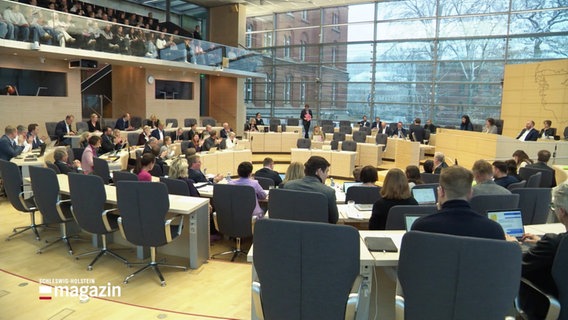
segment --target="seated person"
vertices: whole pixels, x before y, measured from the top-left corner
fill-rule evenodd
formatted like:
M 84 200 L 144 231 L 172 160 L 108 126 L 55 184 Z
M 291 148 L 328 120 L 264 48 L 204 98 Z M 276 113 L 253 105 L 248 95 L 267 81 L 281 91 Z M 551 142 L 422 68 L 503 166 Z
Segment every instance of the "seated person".
M 508 174 L 508 168 L 507 164 L 503 161 L 496 161 L 492 163 L 493 169 L 493 174 L 494 182 L 498 185 L 507 188 L 510 184 L 514 183 L 519 182 L 519 180 L 513 176 L 509 175 Z M 515 172 L 516 170 L 516 165 L 515 167 Z
M 168 159 L 172 159 L 175 155 L 174 147 L 172 144 L 172 138 L 169 136 L 165 136 L 163 144 L 160 150 L 160 153 L 164 155 L 163 156 L 162 158 L 166 160 Z
M 535 244 L 532 248 L 523 254 L 522 272 L 522 276 L 531 282 L 537 287 L 546 293 L 558 298 L 558 289 L 552 276 L 552 266 L 557 249 L 560 243 L 567 233 L 566 232 L 558 234 L 547 233 L 542 237 L 531 234 L 525 234 L 522 241 L 526 243 Z M 564 225 L 565 230 L 568 230 L 568 184 L 564 183 L 552 190 L 554 212 L 559 222 Z M 529 315 L 530 319 L 544 319 L 548 307 L 548 303 L 541 300 L 532 298 L 528 290 L 522 286 L 519 294 L 519 298 L 524 311 Z M 516 241 L 516 239 L 508 239 L 512 241 Z
M 200 152 L 202 151 L 202 147 L 204 142 L 200 138 L 199 134 L 195 134 L 192 138 L 188 145 L 188 148 L 194 148 L 196 152 Z
M 539 136 L 539 132 L 534 128 L 535 124 L 536 123 L 532 120 L 528 120 L 530 121 L 527 121 L 525 127 L 519 134 L 516 138 L 517 139 L 521 141 L 537 141 L 537 140 Z
M 460 166 L 456 165 L 443 170 L 440 176 L 440 184 L 438 188 L 438 202 L 439 212 L 435 214 L 430 215 L 420 218 L 413 223 L 412 230 L 445 234 L 493 239 L 505 239 L 505 235 L 501 226 L 496 222 L 482 215 L 471 209 L 468 201 L 471 199 L 472 191 L 473 174 L 468 170 Z
M 146 125 L 148 126 L 152 129 L 156 129 L 160 123 L 160 122 L 156 115 L 154 114 L 152 114 L 148 120 L 147 118 Z
M 552 174 L 552 183 L 550 187 L 554 187 L 557 185 L 555 175 L 555 170 L 547 165 L 548 161 L 550 160 L 551 154 L 548 150 L 540 150 L 537 154 L 537 162 L 530 164 L 525 167 L 529 168 L 533 168 L 545 170 L 550 171 Z
M 121 118 L 117 119 L 115 126 L 115 130 L 116 129 L 123 131 L 129 131 L 134 130 L 130 123 L 130 119 L 131 117 L 129 113 L 125 113 Z
M 376 182 L 378 181 L 378 171 L 375 166 L 367 165 L 360 170 L 359 177 L 359 181 L 362 182 L 362 185 L 367 186 L 376 186 Z
M 153 168 L 155 164 L 155 157 L 153 154 L 149 153 L 144 153 L 146 154 L 143 154 L 134 172 L 137 176 L 139 181 L 151 182 L 152 180 L 152 176 L 150 172 Z
M 255 120 L 257 125 L 264 125 L 264 124 L 261 114 L 257 112 L 255 115 Z
M 72 124 L 74 120 L 74 116 L 72 115 L 67 115 L 65 119 L 57 123 L 55 131 L 55 135 L 57 136 L 57 140 L 60 146 L 61 145 L 70 145 L 71 143 L 71 139 L 69 138 L 65 138 L 66 135 L 76 135 L 75 131 L 73 131 L 72 126 Z
M 90 116 L 90 120 L 87 123 L 89 132 L 98 132 L 102 131 L 101 126 L 99 119 L 99 117 L 96 113 L 92 113 Z
M 234 149 L 237 144 L 236 133 L 234 132 L 230 132 L 228 138 L 224 140 L 226 149 Z
M 484 160 L 479 160 L 474 163 L 472 170 L 473 174 L 476 184 L 472 189 L 472 196 L 485 195 L 499 195 L 512 194 L 509 190 L 497 184 L 493 180 L 493 169 L 490 163 Z
M 217 133 L 216 130 L 211 130 L 210 132 L 210 136 L 206 139 L 204 140 L 202 148 L 202 151 L 208 151 L 212 148 L 214 147 L 219 148 L 221 140 L 221 139 L 217 137 Z
M 223 123 L 223 129 L 221 129 L 220 133 L 220 137 L 224 139 L 228 138 L 228 137 L 231 131 L 232 132 L 234 131 L 230 128 L 228 123 L 227 122 Z
M 183 141 L 187 140 L 187 136 L 184 132 L 183 128 L 181 127 L 179 127 L 176 131 L 172 132 L 171 137 L 171 138 L 174 142 L 179 141 Z
M 112 131 L 111 127 L 107 126 L 105 126 L 103 132 L 101 136 L 101 144 L 100 153 L 102 154 L 114 151 L 119 149 L 122 144 L 123 143 L 117 144 L 116 144 L 114 140 L 115 138 Z
M 250 132 L 258 131 L 257 123 L 256 122 L 255 118 L 250 118 L 249 122 L 245 124 L 244 131 L 252 131 Z
M 433 124 L 431 119 L 428 119 L 426 122 L 425 126 L 424 124 L 424 129 L 429 130 L 433 134 L 435 134 L 438 127 Z
M 188 170 L 189 166 L 186 158 L 177 158 L 173 160 L 173 161 L 170 167 L 168 177 L 172 179 L 177 179 L 183 181 L 188 185 L 190 196 L 194 196 L 199 197 L 200 195 L 198 191 L 194 185 L 194 181 L 188 178 L 189 176 Z
M 216 183 L 222 180 L 223 178 L 222 174 L 217 174 L 214 178 L 208 179 L 202 171 L 201 173 L 201 161 L 199 155 L 192 155 L 187 158 L 188 163 L 189 167 L 188 174 L 188 178 L 198 183 L 203 182 L 209 182 Z
M 279 186 L 282 182 L 282 180 L 279 174 L 279 173 L 274 170 L 274 162 L 272 158 L 268 157 L 266 157 L 263 161 L 263 168 L 260 169 L 255 172 L 254 176 L 257 177 L 267 178 L 273 180 L 275 186 Z
M 436 174 L 440 174 L 442 170 L 443 169 L 448 167 L 447 163 L 445 161 L 445 155 L 441 152 L 435 152 L 434 157 L 433 164 L 435 169 L 434 169 L 433 173 Z
M 432 160 L 426 160 L 423 164 L 423 168 L 425 173 L 429 173 L 433 174 L 434 166 L 434 161 Z
M 463 115 L 461 119 L 460 130 L 469 131 L 473 131 L 473 124 L 472 124 L 469 116 L 467 115 Z
M 312 136 L 312 140 L 316 142 L 321 142 L 325 141 L 325 134 L 322 130 L 320 126 L 315 126 L 313 132 Z
M 381 121 L 381 126 L 379 130 L 378 129 L 378 133 L 385 134 L 389 137 L 390 137 L 394 134 L 393 133 L 388 123 L 383 121 L 382 123 Z
M 239 164 L 237 171 L 238 171 L 239 179 L 230 181 L 229 184 L 249 186 L 253 187 L 255 191 L 256 197 L 256 203 L 255 208 L 252 213 L 252 217 L 261 218 L 264 216 L 264 212 L 259 205 L 258 200 L 263 200 L 267 198 L 267 193 L 263 190 L 258 181 L 251 178 L 253 167 L 252 163 L 248 162 L 243 162 Z
M 61 174 L 65 174 L 66 175 L 70 172 L 81 172 L 81 162 L 78 160 L 74 160 L 72 164 L 68 164 L 68 155 L 67 150 L 59 148 L 54 150 L 54 163 L 59 169 Z
M 291 162 L 289 166 L 286 171 L 285 176 L 281 185 L 279 186 L 281 187 L 286 183 L 289 181 L 298 180 L 302 179 L 305 177 L 304 170 L 304 165 L 300 162 L 295 161 L 297 162 Z
M 303 191 L 316 192 L 322 193 L 328 199 L 328 222 L 334 224 L 338 222 L 338 212 L 336 200 L 335 190 L 325 185 L 325 181 L 328 177 L 330 164 L 325 158 L 318 156 L 311 156 L 304 165 L 304 171 L 305 177 L 301 179 L 291 181 L 287 180 L 284 184 L 283 188 L 286 189 Z
M 138 139 L 137 145 L 145 145 L 149 140 L 151 136 L 151 129 L 148 125 L 144 126 L 142 131 L 139 136 Z
M 84 150 L 81 158 L 81 162 L 84 174 L 91 174 L 94 170 L 94 165 L 93 158 L 97 156 L 97 152 L 101 145 L 101 138 L 96 135 L 91 135 L 88 140 L 89 144 Z
M 399 121 L 397 124 L 397 128 L 393 131 L 393 137 L 397 137 L 405 140 L 408 134 L 407 130 L 403 128 L 403 123 Z
M 361 121 L 358 123 L 360 127 L 370 127 L 371 125 L 371 123 L 367 120 L 367 116 L 365 115 L 364 115 Z
M 415 186 L 420 184 L 424 184 L 424 183 L 421 176 L 420 171 L 418 167 L 414 165 L 410 165 L 405 168 L 405 174 L 407 178 L 409 186 L 410 190 L 411 189 Z
M 495 124 L 495 120 L 492 118 L 490 117 L 486 119 L 486 122 L 484 127 L 482 131 L 482 133 L 493 134 L 498 134 L 498 129 L 496 125 Z
M 371 129 L 377 130 L 381 128 L 381 124 L 380 117 L 375 117 L 375 121 L 371 124 Z
M 14 141 L 17 137 L 17 129 L 11 126 L 5 126 L 5 133 L 0 139 L 0 159 L 7 161 L 9 161 L 13 158 L 21 154 L 24 149 L 24 146 L 17 145 Z
M 541 130 L 539 134 L 539 138 L 548 139 L 553 139 L 554 137 L 554 130 L 555 129 L 551 128 L 552 121 L 550 120 L 545 120 L 543 123 L 544 127 Z

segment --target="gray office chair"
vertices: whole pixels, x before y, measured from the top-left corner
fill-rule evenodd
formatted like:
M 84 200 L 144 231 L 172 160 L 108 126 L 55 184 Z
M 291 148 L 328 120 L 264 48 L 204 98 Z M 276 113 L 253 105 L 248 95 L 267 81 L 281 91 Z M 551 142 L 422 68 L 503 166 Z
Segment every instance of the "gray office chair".
M 88 124 L 85 122 L 79 121 L 75 123 L 77 124 L 76 125 L 77 131 L 82 132 L 84 132 L 88 131 Z
M 279 125 L 277 124 L 270 124 L 270 132 L 278 132 L 278 129 Z
M 164 183 L 167 187 L 168 191 L 169 194 L 186 196 L 190 196 L 190 192 L 188 184 L 184 181 L 178 179 L 174 179 L 162 177 L 160 177 L 160 182 Z
M 429 144 L 430 136 L 431 138 L 431 131 L 429 129 L 425 129 L 424 132 L 424 136 L 423 143 L 425 144 Z
M 420 174 L 421 176 L 421 180 L 426 184 L 435 183 L 439 183 L 440 175 L 438 174 L 428 173 L 424 172 Z
M 107 248 L 106 235 L 118 231 L 117 214 L 112 214 L 118 209 L 111 209 L 105 210 L 106 198 L 106 193 L 102 179 L 95 175 L 85 175 L 81 173 L 69 173 L 68 176 L 69 183 L 72 214 L 79 225 L 82 229 L 90 233 L 101 236 L 102 248 L 75 256 L 76 259 L 88 255 L 97 254 L 96 256 L 88 266 L 87 270 L 91 270 L 100 257 L 107 254 L 126 264 L 128 261 L 116 253 Z
M 138 116 L 131 116 L 130 123 L 130 124 L 133 128 L 137 129 L 142 127 L 142 118 Z M 133 145 L 135 145 L 134 143 Z
M 106 160 L 95 157 L 93 159 L 93 163 L 94 167 L 93 174 L 94 174 L 102 178 L 105 184 L 109 184 L 111 181 L 110 171 L 108 163 Z
M 534 301 L 548 301 L 549 305 L 546 316 L 544 320 L 568 319 L 568 278 L 566 271 L 568 268 L 568 237 L 564 237 L 558 247 L 554 259 L 552 266 L 552 277 L 558 290 L 558 298 L 556 298 L 549 293 L 543 291 L 527 279 L 522 278 L 521 287 L 519 295 L 515 302 L 516 307 L 523 319 L 535 319 L 535 316 L 525 313 L 527 303 L 534 303 Z M 528 309 L 530 310 L 530 305 Z
M 166 118 L 165 121 L 166 126 L 167 124 L 172 123 L 172 128 L 177 128 L 178 126 L 178 120 L 174 118 Z
M 71 148 L 71 151 L 72 149 L 74 159 L 81 161 L 82 157 L 82 153 L 84 152 L 84 148 Z
M 536 188 L 540 187 L 540 183 L 542 178 L 542 174 L 541 172 L 537 172 L 529 177 L 528 179 L 525 187 L 530 188 Z
M 381 187 L 375 186 L 359 186 L 355 185 L 357 186 L 352 186 L 347 189 L 345 203 L 352 200 L 357 204 L 373 204 L 381 198 L 380 193 Z
M 346 139 L 346 134 L 341 132 L 335 132 L 334 134 L 333 132 L 333 136 L 332 140 L 335 141 L 345 141 Z
M 526 180 L 524 180 L 514 183 L 512 183 L 507 186 L 507 189 L 511 191 L 515 189 L 522 188 L 524 188 L 525 187 L 527 182 Z
M 324 119 L 322 121 L 321 119 L 319 125 L 323 127 L 325 125 L 329 126 L 333 126 L 334 127 L 335 125 L 333 121 L 334 120 Z
M 224 184 L 215 184 L 214 187 L 212 203 L 216 211 L 214 213 L 214 220 L 217 230 L 224 235 L 235 239 L 235 247 L 230 251 L 214 255 L 212 258 L 222 255 L 232 254 L 231 261 L 234 261 L 238 255 L 246 255 L 246 251 L 241 250 L 241 238 L 252 238 L 252 222 L 253 218 L 252 214 L 256 205 L 256 196 L 254 188 L 249 186 Z
M 268 212 L 271 219 L 295 220 L 299 221 L 320 222 L 327 223 L 329 219 L 327 199 L 324 195 L 320 193 L 283 189 L 271 189 L 269 193 Z
M 138 142 L 139 133 L 137 132 L 128 132 L 127 135 L 127 141 L 129 146 L 136 146 Z
M 424 216 L 436 213 L 437 209 L 436 205 L 425 205 L 421 206 L 413 205 L 398 205 L 390 208 L 387 217 L 385 228 L 387 230 L 406 230 L 406 224 L 404 215 L 408 214 L 420 216 Z
M 124 280 L 124 284 L 128 283 L 130 279 L 139 273 L 152 268 L 159 277 L 161 286 L 165 286 L 166 282 L 159 268 L 160 267 L 169 267 L 181 269 L 185 271 L 187 267 L 160 263 L 156 262 L 156 248 L 167 244 L 179 237 L 182 231 L 183 225 L 183 216 L 177 215 L 170 219 L 166 220 L 165 217 L 169 209 L 169 199 L 166 185 L 162 183 L 152 182 L 119 181 L 116 187 L 118 208 L 120 212 L 120 216 L 117 221 L 121 232 L 124 238 L 135 245 L 140 246 L 150 247 L 151 261 L 143 267 L 128 276 Z
M 104 126 L 108 126 L 112 128 L 114 128 L 116 124 L 116 120 L 114 119 L 102 119 L 102 125 Z
M 353 131 L 351 125 L 341 125 L 339 128 L 339 132 L 341 133 L 348 134 L 352 134 Z
M 269 190 L 270 188 L 275 186 L 274 180 L 273 180 L 269 178 L 261 177 L 256 177 L 255 175 L 254 179 L 258 181 L 261 187 L 265 190 Z
M 34 199 L 38 209 L 42 215 L 46 224 L 57 223 L 61 226 L 61 236 L 47 245 L 37 250 L 37 253 L 41 253 L 47 248 L 61 241 L 65 243 L 68 249 L 69 254 L 74 254 L 69 239 L 73 237 L 67 234 L 67 224 L 73 221 L 73 217 L 70 208 L 71 205 L 70 200 L 61 200 L 59 193 L 59 186 L 56 174 L 53 170 L 46 168 L 31 166 L 29 167 L 32 189 L 34 195 Z
M 204 127 L 208 125 L 215 126 L 216 126 L 216 120 L 212 118 L 203 118 L 202 116 L 202 126 L 204 126 Z
M 512 194 L 519 194 L 519 207 L 521 210 L 523 221 L 523 225 L 542 224 L 546 223 L 549 215 L 549 207 L 552 199 L 551 190 L 550 188 L 521 188 L 512 190 Z
M 299 119 L 295 118 L 288 118 L 287 121 L 286 120 L 288 126 L 299 126 Z
M 253 257 L 255 269 L 258 275 L 258 281 L 254 280 L 252 285 L 253 311 L 259 319 L 354 319 L 359 297 L 363 291 L 360 273 L 360 239 L 357 230 L 349 226 L 267 219 L 263 219 L 255 224 L 255 237 Z
M 197 120 L 194 118 L 185 118 L 184 121 L 184 127 L 188 127 L 188 128 L 192 126 L 193 124 L 197 124 Z
M 502 135 L 503 130 L 504 120 L 500 119 L 495 119 L 495 124 L 498 130 L 497 134 Z
M 521 272 L 521 251 L 518 244 L 504 241 L 411 231 L 403 236 L 398 267 L 398 276 L 404 295 L 404 319 L 433 319 L 442 320 L 459 319 L 463 320 L 484 319 L 504 319 L 511 307 L 512 303 L 518 292 Z
M 51 141 L 55 141 L 57 140 L 57 136 L 55 135 L 55 131 L 57 124 L 57 122 L 45 122 L 45 127 L 49 137 Z
M 323 125 L 322 126 L 322 131 L 325 133 L 329 133 L 333 134 L 334 132 L 334 128 L 333 124 L 325 124 Z
M 36 236 L 36 240 L 41 240 L 37 229 L 39 226 L 43 226 L 43 224 L 36 224 L 35 217 L 35 212 L 38 210 L 32 196 L 33 195 L 31 191 L 27 192 L 23 191 L 23 181 L 20 170 L 16 164 L 5 160 L 0 160 L 0 171 L 4 186 L 4 190 L 8 199 L 13 207 L 20 212 L 29 214 L 30 218 L 30 224 L 26 226 L 18 227 L 13 228 L 13 233 L 5 239 L 8 241 L 15 236 L 28 230 L 32 230 Z
M 371 128 L 369 127 L 360 127 L 358 131 L 359 132 L 364 132 L 366 135 L 370 135 L 371 133 Z
M 339 146 L 339 141 L 335 140 L 331 140 L 333 141 L 330 141 L 331 150 L 338 150 Z
M 388 141 L 388 135 L 386 134 L 381 133 L 377 133 L 375 138 L 376 144 L 377 144 L 383 145 L 383 151 L 384 151 L 387 145 Z
M 564 129 L 563 134 L 564 139 L 567 140 L 568 140 L 568 127 L 567 125 Z
M 309 139 L 303 138 L 299 138 L 297 141 L 297 148 L 310 149 L 311 147 L 311 140 Z
M 353 152 L 357 151 L 357 142 L 348 140 L 342 142 L 341 150 L 344 151 L 353 151 Z
M 137 175 L 131 172 L 127 171 L 114 171 L 113 174 L 113 179 L 114 183 L 117 183 L 119 181 L 138 181 L 138 179 Z
M 550 170 L 535 168 L 524 167 L 519 169 L 519 175 L 523 180 L 527 180 L 533 175 L 540 172 L 542 174 L 539 188 L 540 187 L 544 188 L 548 188 L 553 187 L 554 170 Z
M 57 174 L 60 174 L 61 173 L 60 170 L 53 162 L 49 161 L 45 161 L 46 166 L 51 169 Z
M 340 128 L 342 126 L 347 126 L 351 127 L 351 121 L 347 120 L 340 120 L 339 124 Z
M 367 133 L 364 131 L 358 130 L 360 131 L 355 131 L 353 134 L 353 141 L 361 143 L 365 143 L 366 141 Z
M 514 209 L 519 207 L 519 194 L 505 194 L 503 195 L 482 195 L 474 196 L 470 201 L 470 205 L 473 210 L 482 215 L 486 215 L 487 211 L 489 210 Z

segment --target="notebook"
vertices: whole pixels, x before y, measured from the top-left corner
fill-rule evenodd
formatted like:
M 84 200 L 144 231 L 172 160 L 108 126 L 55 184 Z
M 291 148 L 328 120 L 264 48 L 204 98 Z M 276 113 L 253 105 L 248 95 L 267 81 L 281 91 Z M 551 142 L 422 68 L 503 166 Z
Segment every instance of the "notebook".
M 369 251 L 390 252 L 398 252 L 398 249 L 390 237 L 365 237 L 365 243 Z
M 356 185 L 360 185 L 363 183 L 359 182 L 344 182 L 343 185 L 343 191 L 346 193 L 348 189 L 352 186 Z
M 489 219 L 493 220 L 499 223 L 507 235 L 512 236 L 520 240 L 524 234 L 524 230 L 521 212 L 520 209 L 512 209 L 508 210 L 503 210 L 487 211 L 487 215 Z
M 420 205 L 428 205 L 435 204 L 436 202 L 436 196 L 433 188 L 414 188 L 411 190 L 414 198 L 418 203 Z
M 355 208 L 360 211 L 372 211 L 373 205 L 374 204 L 355 204 Z
M 405 225 L 406 231 L 410 231 L 414 222 L 418 219 L 422 217 L 424 215 L 417 215 L 409 214 L 405 214 L 404 217 L 405 221 Z

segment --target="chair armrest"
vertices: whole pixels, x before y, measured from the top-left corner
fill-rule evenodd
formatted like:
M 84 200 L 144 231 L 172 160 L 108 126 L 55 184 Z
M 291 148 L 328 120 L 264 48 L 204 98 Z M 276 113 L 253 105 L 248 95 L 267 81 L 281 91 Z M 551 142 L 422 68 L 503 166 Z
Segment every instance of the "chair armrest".
M 216 230 L 219 231 L 219 229 L 217 217 L 217 212 L 215 211 L 212 213 L 214 225 Z
M 548 299 L 549 303 L 549 307 L 546 316 L 544 320 L 553 320 L 558 319 L 560 312 L 561 307 L 559 302 L 556 298 L 551 295 L 546 293 L 539 288 L 534 284 L 525 278 L 521 278 L 521 286 L 524 285 L 532 290 Z M 518 296 L 514 302 L 516 308 L 518 312 L 523 313 Z
M 122 224 L 122 217 L 118 217 L 117 221 L 119 228 L 121 234 L 124 239 L 127 239 L 125 234 L 123 225 Z
M 257 319 L 262 320 L 264 320 L 263 310 L 262 306 L 261 295 L 261 285 L 260 283 L 256 281 L 252 281 L 252 309 Z
M 181 235 L 182 230 L 183 228 L 183 224 L 184 216 L 182 215 L 177 215 L 172 218 L 165 221 L 165 227 L 166 239 L 168 243 L 172 241 L 173 240 L 171 232 L 171 226 L 172 222 L 179 220 L 178 228 L 177 232 L 177 236 Z
M 61 220 L 66 221 L 73 219 L 73 215 L 71 211 L 71 200 L 69 199 L 64 199 L 66 200 L 61 200 L 57 201 L 56 206 L 57 211 Z M 67 205 L 65 208 L 61 205 Z M 64 211 L 65 209 L 66 207 L 66 211 Z
M 112 232 L 113 230 L 113 229 L 110 225 L 107 214 L 116 211 L 118 211 L 118 208 L 114 208 L 112 209 L 104 210 L 102 213 L 102 218 L 105 228 L 108 232 Z
M 354 282 L 350 293 L 348 297 L 345 312 L 345 320 L 355 320 L 361 294 L 362 294 L 365 289 L 366 285 L 363 281 L 364 279 L 362 275 L 358 275 Z
M 37 205 L 30 207 L 27 202 L 26 204 L 26 200 L 25 196 L 27 195 L 31 196 L 29 197 L 30 199 L 33 195 L 33 192 L 31 191 L 23 191 L 19 193 L 19 198 L 20 202 L 24 208 L 28 211 L 33 211 L 37 210 Z M 34 203 L 35 205 L 35 200 L 31 199 Z

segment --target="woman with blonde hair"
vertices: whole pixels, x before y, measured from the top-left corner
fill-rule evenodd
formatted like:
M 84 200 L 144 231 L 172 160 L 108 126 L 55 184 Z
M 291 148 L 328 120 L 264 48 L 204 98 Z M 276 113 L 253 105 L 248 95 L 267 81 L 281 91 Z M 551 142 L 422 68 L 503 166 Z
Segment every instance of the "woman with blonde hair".
M 164 154 L 164 159 L 169 159 L 173 158 L 175 154 L 174 150 L 174 146 L 172 145 L 172 141 L 171 136 L 167 135 L 169 136 L 165 136 L 164 139 L 163 145 L 162 145 L 160 150 L 160 154 Z
M 91 133 L 87 131 L 82 133 L 79 139 L 79 144 L 81 148 L 85 148 L 89 145 L 88 140 L 91 134 Z
M 189 176 L 188 171 L 189 166 L 186 158 L 182 157 L 181 158 L 177 158 L 172 161 L 169 171 L 169 175 L 168 177 L 172 179 L 176 179 L 180 180 L 184 182 L 188 185 L 190 196 L 195 196 L 199 197 L 200 195 L 198 191 L 194 185 L 194 180 L 188 178 Z
M 389 169 L 380 192 L 381 198 L 373 205 L 372 214 L 369 223 L 369 230 L 385 230 L 389 210 L 394 206 L 401 205 L 418 205 L 417 201 L 411 196 L 410 190 L 406 176 L 404 172 L 397 168 Z
M 100 132 L 102 131 L 101 126 L 99 119 L 99 117 L 96 113 L 92 113 L 90 116 L 90 120 L 87 123 L 89 132 Z
M 303 179 L 305 175 L 304 172 L 304 166 L 302 163 L 298 162 L 292 162 L 289 166 L 287 170 L 285 175 L 285 179 L 283 180 L 282 185 L 283 185 L 289 181 L 301 179 Z
M 322 130 L 320 126 L 315 126 L 314 129 L 313 133 L 312 140 L 317 142 L 321 142 L 325 141 L 325 134 Z
M 147 121 L 146 124 L 152 129 L 153 129 L 157 128 L 160 122 L 156 115 L 154 114 L 153 113 Z

